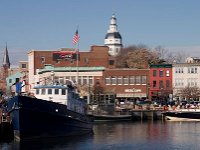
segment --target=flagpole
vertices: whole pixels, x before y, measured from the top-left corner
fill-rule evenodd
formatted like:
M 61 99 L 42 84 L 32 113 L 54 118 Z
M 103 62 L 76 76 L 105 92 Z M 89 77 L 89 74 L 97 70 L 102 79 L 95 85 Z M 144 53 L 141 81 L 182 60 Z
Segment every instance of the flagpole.
M 77 46 L 77 49 L 75 46 L 76 56 L 76 68 L 77 74 L 76 81 L 77 87 L 79 83 L 79 37 L 80 39 L 78 32 L 78 25 L 75 33 L 75 34 L 73 38 L 73 44 Z
M 77 53 L 76 51 L 77 55 L 76 53 L 77 61 L 76 65 L 77 69 L 77 87 L 79 83 L 79 42 L 78 40 L 77 47 Z

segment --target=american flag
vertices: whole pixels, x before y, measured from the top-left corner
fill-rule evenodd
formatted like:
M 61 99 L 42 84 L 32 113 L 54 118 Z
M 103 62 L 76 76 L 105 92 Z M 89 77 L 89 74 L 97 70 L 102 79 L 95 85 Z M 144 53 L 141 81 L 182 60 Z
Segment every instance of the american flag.
M 77 29 L 73 38 L 73 44 L 77 44 L 78 42 L 80 37 L 79 36 L 78 31 Z

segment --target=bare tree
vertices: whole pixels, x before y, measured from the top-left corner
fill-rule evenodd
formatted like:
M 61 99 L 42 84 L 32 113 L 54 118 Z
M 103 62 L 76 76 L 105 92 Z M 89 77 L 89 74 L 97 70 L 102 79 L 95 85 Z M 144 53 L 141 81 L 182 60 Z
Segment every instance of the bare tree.
M 192 100 L 199 98 L 200 94 L 200 88 L 196 86 L 192 87 L 188 86 L 184 88 L 179 90 L 177 94 L 179 96 L 185 98 L 189 100 L 190 99 L 194 99 Z
M 183 52 L 172 52 L 167 49 L 166 49 L 161 46 L 159 46 L 155 48 L 155 50 L 158 54 L 158 55 L 160 58 L 161 59 L 165 60 L 166 63 L 175 63 L 173 62 L 179 63 L 184 62 L 185 57 L 185 53 Z
M 159 57 L 157 52 L 155 51 L 151 51 L 150 49 L 143 45 L 138 45 L 140 46 L 131 46 L 123 49 L 120 54 L 116 57 L 116 62 L 117 62 L 116 66 L 120 68 L 148 68 L 148 64 L 153 64 L 160 63 L 162 62 Z

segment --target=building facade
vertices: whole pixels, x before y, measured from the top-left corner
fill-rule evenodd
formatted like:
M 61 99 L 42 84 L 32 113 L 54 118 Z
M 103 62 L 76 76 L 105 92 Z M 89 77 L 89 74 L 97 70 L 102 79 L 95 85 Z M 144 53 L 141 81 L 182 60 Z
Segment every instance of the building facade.
M 33 87 L 36 82 L 35 83 L 34 75 L 36 75 L 36 70 L 39 69 L 43 69 L 46 64 L 50 64 L 54 66 L 55 67 L 75 67 L 77 66 L 77 62 L 76 58 L 72 59 L 71 60 L 71 56 L 74 52 L 73 50 L 67 49 L 61 49 L 59 50 L 51 51 L 33 50 L 28 53 L 29 71 L 29 85 L 30 83 Z M 109 48 L 106 46 L 91 46 L 91 50 L 88 52 L 79 52 L 78 55 L 78 67 L 99 67 L 99 66 L 107 68 L 111 68 L 115 67 L 115 63 L 113 59 L 108 53 Z
M 189 87 L 200 87 L 200 63 L 193 63 L 190 61 L 187 62 L 189 63 L 185 63 L 173 64 L 173 70 L 172 68 L 173 74 L 173 91 L 174 97 L 176 97 L 182 99 L 179 95 L 179 91 L 184 88 Z
M 172 65 L 170 64 L 158 64 L 154 65 L 150 65 L 150 72 L 149 76 L 150 80 L 149 87 L 149 98 L 152 100 L 161 100 L 166 101 L 170 99 L 172 99 L 173 90 L 172 81 L 173 78 L 172 73 Z

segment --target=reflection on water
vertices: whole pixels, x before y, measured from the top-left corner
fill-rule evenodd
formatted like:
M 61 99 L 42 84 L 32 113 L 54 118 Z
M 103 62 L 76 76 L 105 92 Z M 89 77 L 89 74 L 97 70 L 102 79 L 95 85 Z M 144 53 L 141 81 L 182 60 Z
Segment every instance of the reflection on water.
M 78 150 L 100 150 L 119 149 L 150 150 L 163 150 L 167 149 L 174 150 L 186 150 L 190 149 L 192 150 L 196 150 L 200 149 L 200 122 L 163 122 L 159 121 L 155 122 L 150 121 L 148 122 L 115 122 L 101 123 L 95 124 L 93 129 L 94 133 L 89 135 L 82 136 L 78 136 L 67 138 L 61 138 L 41 139 L 37 140 L 16 142 L 17 141 L 7 142 L 0 142 L 0 149 L 7 150 L 50 150 L 48 149 L 57 150 L 65 150 L 69 149 Z
M 93 137 L 93 134 L 89 134 L 80 136 L 66 137 L 50 138 L 42 139 L 38 139 L 22 141 L 12 141 L 10 144 L 6 143 L 3 144 L 2 147 L 0 145 L 0 149 L 6 148 L 4 149 L 8 150 L 6 149 L 13 150 L 51 150 L 56 150 L 61 149 L 59 150 L 66 149 L 80 149 L 81 144 L 83 144 L 91 138 Z

